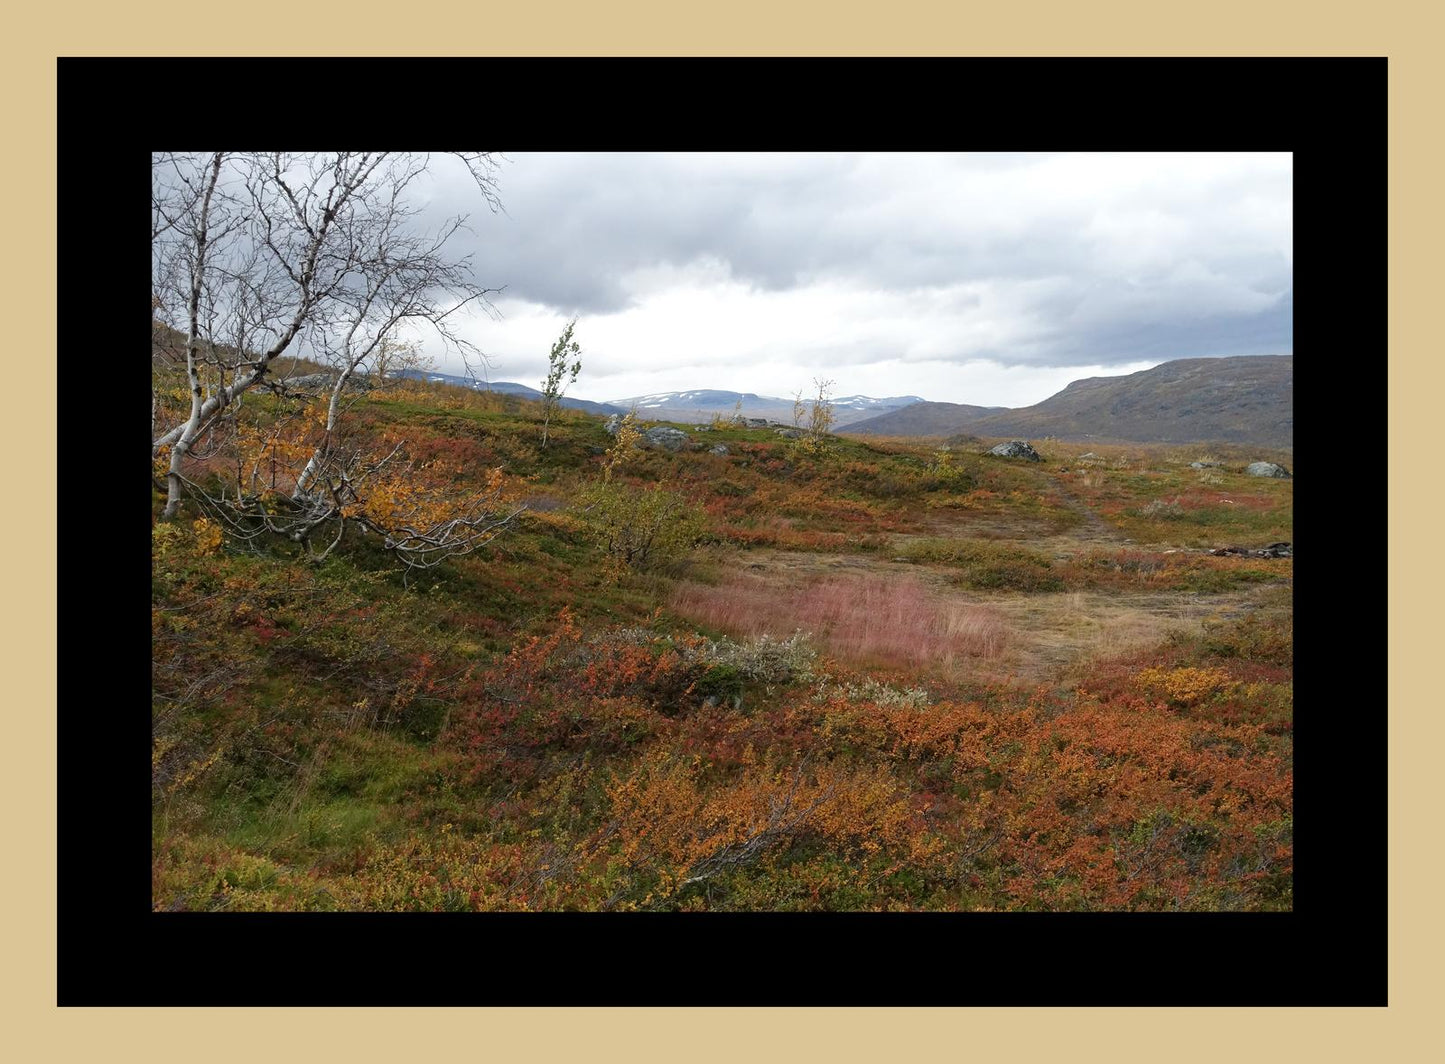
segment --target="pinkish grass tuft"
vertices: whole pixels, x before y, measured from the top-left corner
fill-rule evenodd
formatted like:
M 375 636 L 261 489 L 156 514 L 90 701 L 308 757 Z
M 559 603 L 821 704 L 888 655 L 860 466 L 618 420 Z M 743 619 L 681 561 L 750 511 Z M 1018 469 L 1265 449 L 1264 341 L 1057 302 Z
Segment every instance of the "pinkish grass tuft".
M 920 582 L 909 578 L 828 577 L 797 589 L 747 576 L 738 576 L 717 586 L 683 584 L 672 596 L 671 608 L 686 617 L 739 636 L 754 638 L 763 634 L 785 636 L 801 628 L 812 633 L 836 655 L 860 662 L 916 666 L 939 665 L 947 667 L 966 658 L 998 658 L 1007 644 L 1007 627 L 999 614 L 985 607 L 937 601 Z

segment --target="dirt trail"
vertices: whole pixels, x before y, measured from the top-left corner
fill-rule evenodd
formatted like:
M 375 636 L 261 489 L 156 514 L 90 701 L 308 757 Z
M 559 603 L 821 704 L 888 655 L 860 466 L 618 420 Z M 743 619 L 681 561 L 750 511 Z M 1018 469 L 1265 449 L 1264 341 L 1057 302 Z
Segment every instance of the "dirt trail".
M 1068 489 L 1058 477 L 1049 474 L 1048 479 L 1066 508 L 1080 516 L 1082 523 L 1080 527 L 1071 530 L 1065 538 L 1094 546 L 1121 546 L 1131 542 L 1118 530 L 1110 526 Z

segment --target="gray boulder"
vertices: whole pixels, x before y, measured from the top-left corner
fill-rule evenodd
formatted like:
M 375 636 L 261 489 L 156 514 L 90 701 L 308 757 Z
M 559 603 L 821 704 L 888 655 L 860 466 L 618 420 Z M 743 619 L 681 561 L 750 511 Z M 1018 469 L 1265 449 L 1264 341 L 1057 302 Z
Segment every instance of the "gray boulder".
M 688 434 L 678 429 L 668 426 L 658 426 L 643 433 L 643 441 L 650 446 L 660 446 L 670 451 L 677 451 L 688 441 Z
M 1196 461 L 1190 463 L 1190 468 L 1197 469 L 1222 468 L 1222 463 L 1215 461 Z M 1259 463 L 1263 465 L 1268 463 Z
M 1041 456 L 1035 451 L 1027 441 L 1013 440 L 1008 442 L 999 444 L 991 448 L 988 453 L 994 455 L 1013 458 L 1023 458 L 1027 460 L 1036 462 L 1041 461 Z
M 1259 477 L 1269 477 L 1291 479 L 1292 475 L 1283 467 L 1274 463 L 1262 461 L 1256 461 L 1248 465 L 1245 470 L 1247 475 Z
M 278 379 L 280 383 L 293 390 L 302 391 L 317 389 L 329 389 L 333 387 L 336 379 L 334 375 L 323 373 L 317 373 L 292 377 L 288 379 Z
M 609 435 L 616 436 L 619 430 L 622 419 L 622 415 L 616 414 L 612 414 L 605 422 L 603 427 Z
M 777 435 L 783 437 L 793 439 L 801 437 L 805 434 L 799 429 L 791 427 L 781 427 L 774 430 Z
M 710 453 L 717 455 L 728 455 L 730 452 L 726 445 L 719 443 L 710 448 Z

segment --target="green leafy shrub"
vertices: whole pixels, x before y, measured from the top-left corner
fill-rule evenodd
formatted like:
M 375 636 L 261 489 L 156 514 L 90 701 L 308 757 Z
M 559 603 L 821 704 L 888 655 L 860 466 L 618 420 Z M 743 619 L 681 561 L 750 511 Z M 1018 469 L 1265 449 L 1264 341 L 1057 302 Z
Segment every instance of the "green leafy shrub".
M 660 483 L 644 490 L 614 482 L 603 482 L 588 488 L 579 498 L 584 520 L 611 562 L 621 568 L 648 569 L 676 559 L 693 547 L 706 529 L 706 518 L 702 509 L 682 495 L 664 490 Z
M 739 704 L 743 693 L 743 677 L 737 668 L 732 665 L 719 663 L 709 666 L 697 682 L 694 690 L 700 697 L 714 699 L 719 702 L 729 702 L 735 705 Z

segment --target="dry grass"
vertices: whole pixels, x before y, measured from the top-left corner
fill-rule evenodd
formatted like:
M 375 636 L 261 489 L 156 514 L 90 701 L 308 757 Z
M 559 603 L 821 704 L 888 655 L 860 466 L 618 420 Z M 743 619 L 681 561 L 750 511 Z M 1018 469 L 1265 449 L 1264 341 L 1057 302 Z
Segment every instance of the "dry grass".
M 1207 626 L 1256 614 L 1288 590 L 1276 585 L 1260 585 L 1214 594 L 1150 591 L 1134 593 L 1111 591 L 1075 591 L 1052 595 L 998 596 L 986 601 L 1014 634 L 1007 654 L 993 665 L 1006 669 L 1010 677 L 1031 682 L 1070 682 L 1090 676 L 1095 664 L 1154 647 L 1173 635 L 1196 637 L 1205 633 Z
M 691 583 L 680 585 L 672 596 L 671 608 L 681 615 L 739 636 L 786 635 L 800 628 L 811 632 L 836 655 L 857 663 L 949 669 L 965 662 L 1000 658 L 1009 644 L 1009 631 L 996 611 L 988 607 L 933 595 L 923 583 L 913 578 L 858 574 L 822 575 L 793 586 L 750 574 L 738 574 L 713 587 Z

